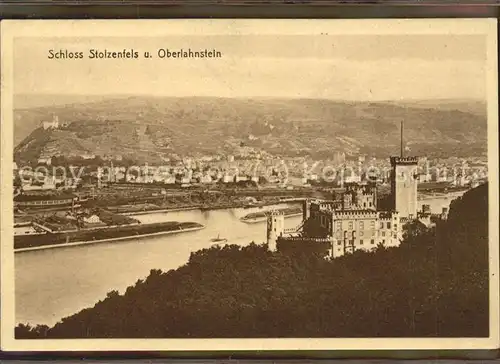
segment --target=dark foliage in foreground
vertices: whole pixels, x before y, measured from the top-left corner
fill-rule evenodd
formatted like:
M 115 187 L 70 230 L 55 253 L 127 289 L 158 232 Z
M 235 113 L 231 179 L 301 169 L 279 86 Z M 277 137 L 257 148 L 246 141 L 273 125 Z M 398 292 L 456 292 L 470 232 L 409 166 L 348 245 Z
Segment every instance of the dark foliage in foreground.
M 406 230 L 404 243 L 399 248 L 385 249 L 381 246 L 373 253 L 360 252 L 331 261 L 326 260 L 315 250 L 270 253 L 265 247 L 253 244 L 246 247 L 230 246 L 205 249 L 192 254 L 188 264 L 166 273 L 153 269 L 148 278 L 139 281 L 123 295 L 113 292 L 93 307 L 66 318 L 52 328 L 19 325 L 16 330 L 16 338 L 71 338 L 214 337 L 394 337 L 408 336 L 473 337 L 488 336 L 488 187 L 483 185 L 465 194 L 463 198 L 453 202 L 448 220 L 429 230 L 415 223 Z

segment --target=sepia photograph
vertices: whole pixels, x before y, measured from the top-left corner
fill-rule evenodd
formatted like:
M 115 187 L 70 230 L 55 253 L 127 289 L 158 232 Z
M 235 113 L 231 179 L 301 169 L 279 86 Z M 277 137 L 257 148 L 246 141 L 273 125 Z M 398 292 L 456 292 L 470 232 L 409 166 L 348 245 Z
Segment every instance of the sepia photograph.
M 1 23 L 2 69 L 2 210 L 1 214 L 2 344 L 4 350 L 128 350 L 359 349 L 498 348 L 498 90 L 496 20 L 487 19 L 412 20 L 293 20 L 9 21 Z

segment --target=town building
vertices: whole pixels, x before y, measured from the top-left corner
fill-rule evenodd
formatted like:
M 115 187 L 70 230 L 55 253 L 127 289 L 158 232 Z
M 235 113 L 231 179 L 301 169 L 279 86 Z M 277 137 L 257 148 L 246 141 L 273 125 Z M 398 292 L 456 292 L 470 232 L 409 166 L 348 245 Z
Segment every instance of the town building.
M 86 153 L 79 154 L 81 155 L 79 156 L 83 159 L 87 160 L 96 158 L 96 155 L 95 154 L 86 152 Z
M 42 157 L 38 158 L 37 163 L 41 165 L 42 164 L 46 164 L 44 165 L 50 166 L 52 162 L 52 157 L 50 157 L 40 156 Z
M 94 214 L 90 214 L 89 216 L 84 216 L 83 218 L 83 222 L 85 227 L 93 227 L 103 226 L 107 225 L 103 223 L 100 219 L 98 215 Z

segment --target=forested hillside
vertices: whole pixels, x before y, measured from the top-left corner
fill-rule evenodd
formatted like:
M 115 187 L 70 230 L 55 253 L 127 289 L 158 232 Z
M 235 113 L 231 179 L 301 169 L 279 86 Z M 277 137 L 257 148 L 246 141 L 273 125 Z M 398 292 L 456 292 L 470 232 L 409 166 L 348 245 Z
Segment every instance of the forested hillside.
M 411 224 L 405 231 L 404 243 L 398 248 L 379 248 L 373 253 L 360 252 L 330 261 L 307 249 L 300 252 L 269 252 L 266 247 L 253 244 L 246 247 L 230 246 L 205 249 L 192 254 L 188 264 L 166 273 L 153 269 L 147 279 L 139 281 L 122 295 L 112 292 L 94 306 L 64 319 L 52 328 L 20 325 L 16 330 L 16 338 L 141 338 L 322 337 L 488 337 L 488 188 L 486 184 L 468 192 L 460 199 L 452 203 L 448 220 L 429 230 L 418 223 Z

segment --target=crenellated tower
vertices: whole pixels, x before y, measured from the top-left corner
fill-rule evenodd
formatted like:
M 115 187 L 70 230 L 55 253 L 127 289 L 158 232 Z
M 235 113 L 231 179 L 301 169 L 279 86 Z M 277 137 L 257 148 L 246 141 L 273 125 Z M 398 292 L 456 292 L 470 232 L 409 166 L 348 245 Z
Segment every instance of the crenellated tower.
M 403 140 L 403 122 L 401 122 L 401 147 L 400 156 L 395 156 L 390 158 L 391 164 L 391 188 L 392 206 L 395 211 L 399 212 L 399 216 L 405 218 L 416 218 L 418 205 L 417 200 L 418 172 L 417 174 L 418 158 L 414 156 L 410 157 L 404 157 Z
M 272 251 L 277 251 L 277 239 L 284 234 L 285 230 L 285 220 L 283 211 L 272 210 L 267 213 L 267 239 L 268 249 Z

